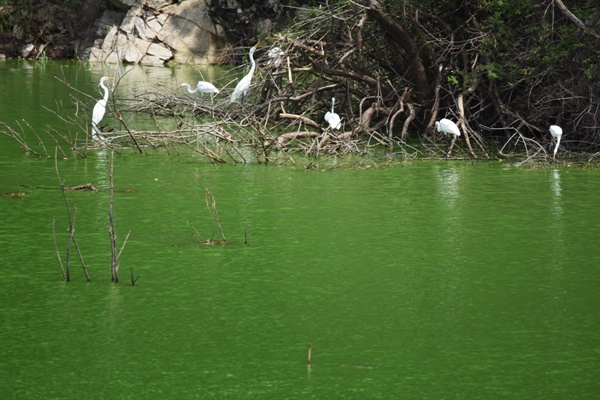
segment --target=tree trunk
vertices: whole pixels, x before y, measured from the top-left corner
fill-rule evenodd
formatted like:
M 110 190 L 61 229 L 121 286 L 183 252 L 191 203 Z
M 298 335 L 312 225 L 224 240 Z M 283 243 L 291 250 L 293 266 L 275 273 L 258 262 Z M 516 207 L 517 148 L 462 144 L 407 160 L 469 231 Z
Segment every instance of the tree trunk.
M 420 102 L 426 97 L 429 91 L 429 84 L 424 63 L 419 53 L 419 48 L 406 29 L 387 14 L 378 0 L 363 0 L 363 2 L 368 8 L 368 14 L 377 21 L 385 35 L 386 39 L 397 51 L 399 58 L 406 60 L 409 65 L 414 84 L 415 89 L 413 93 L 416 97 L 416 101 Z

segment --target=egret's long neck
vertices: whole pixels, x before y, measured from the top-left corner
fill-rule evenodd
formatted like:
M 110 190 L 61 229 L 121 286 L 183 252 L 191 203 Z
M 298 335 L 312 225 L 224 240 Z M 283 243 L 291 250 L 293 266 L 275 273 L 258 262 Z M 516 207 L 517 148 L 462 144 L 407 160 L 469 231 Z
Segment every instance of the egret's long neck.
M 188 92 L 194 94 L 192 93 L 196 93 L 199 89 L 200 88 L 197 88 L 193 90 L 191 89 L 191 85 L 186 83 L 187 90 Z
M 250 75 L 251 73 L 252 75 L 255 69 L 255 65 L 256 66 L 253 54 L 254 54 L 254 50 L 252 51 L 251 51 L 249 55 L 251 63 Z
M 104 94 L 103 98 L 104 102 L 106 102 L 108 101 L 109 93 L 108 89 L 105 85 L 103 80 L 100 84 L 101 88 L 104 90 Z
M 334 113 L 334 110 L 335 98 L 332 98 L 332 111 L 330 112 Z
M 554 154 L 555 156 L 558 150 L 561 138 L 562 137 L 558 136 L 557 139 L 556 145 L 554 149 Z

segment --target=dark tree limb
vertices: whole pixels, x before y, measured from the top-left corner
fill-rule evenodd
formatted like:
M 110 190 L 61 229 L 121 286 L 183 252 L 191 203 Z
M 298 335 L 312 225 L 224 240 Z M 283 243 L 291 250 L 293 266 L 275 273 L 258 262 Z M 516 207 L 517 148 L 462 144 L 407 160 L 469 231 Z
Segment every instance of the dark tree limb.
M 401 58 L 407 60 L 412 71 L 412 75 L 415 88 L 415 95 L 418 101 L 422 101 L 429 91 L 429 83 L 427 77 L 426 68 L 420 54 L 419 47 L 407 30 L 386 13 L 382 5 L 376 0 L 364 0 L 360 2 L 368 8 L 368 14 L 378 23 L 385 35 L 388 42 L 394 47 Z
M 557 6 L 565 16 L 571 21 L 579 28 L 588 34 L 594 37 L 600 41 L 600 34 L 590 29 L 576 16 L 569 10 L 561 0 L 554 0 Z
M 298 120 L 302 122 L 307 125 L 317 128 L 320 128 L 319 124 L 318 124 L 310 118 L 300 115 L 288 113 L 280 113 L 279 116 L 281 118 L 296 120 Z

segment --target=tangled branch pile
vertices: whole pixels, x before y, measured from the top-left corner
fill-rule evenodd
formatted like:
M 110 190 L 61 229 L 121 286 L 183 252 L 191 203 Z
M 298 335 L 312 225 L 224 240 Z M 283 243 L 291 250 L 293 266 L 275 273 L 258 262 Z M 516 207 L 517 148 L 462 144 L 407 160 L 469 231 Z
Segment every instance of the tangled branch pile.
M 570 153 L 585 154 L 597 158 L 600 153 L 600 37 L 600 8 L 593 0 L 576 0 L 570 10 L 559 0 L 544 0 L 540 2 L 462 2 L 423 0 L 419 2 L 372 0 L 332 1 L 325 5 L 303 9 L 284 31 L 265 38 L 254 37 L 250 31 L 246 39 L 248 43 L 262 42 L 256 53 L 257 68 L 251 89 L 242 101 L 230 102 L 231 88 L 226 87 L 215 97 L 178 94 L 168 91 L 147 93 L 127 110 L 165 116 L 178 121 L 178 129 L 167 132 L 134 132 L 128 128 L 115 137 L 114 143 L 132 139 L 138 148 L 147 144 L 154 146 L 181 141 L 198 149 L 217 162 L 226 162 L 223 156 L 210 150 L 204 139 L 213 138 L 231 146 L 226 157 L 243 158 L 239 144 L 248 145 L 267 160 L 274 150 L 298 151 L 310 154 L 359 152 L 373 144 L 386 146 L 410 156 L 440 157 L 446 154 L 434 126 L 436 120 L 447 118 L 456 121 L 463 135 L 457 143 L 455 155 L 488 158 L 526 152 L 528 159 L 539 155 L 547 157 L 551 139 L 548 129 L 551 124 L 559 124 L 564 130 L 560 157 Z M 332 97 L 342 123 L 339 130 L 329 128 L 323 117 L 331 109 Z
M 574 22 L 561 1 L 549 0 L 541 4 L 512 5 L 463 2 L 457 9 L 454 2 L 422 2 L 417 6 L 408 2 L 362 0 L 357 2 L 336 2 L 328 6 L 309 9 L 304 16 L 294 21 L 285 32 L 265 39 L 258 51 L 258 68 L 251 91 L 242 104 L 228 102 L 225 91 L 211 102 L 178 97 L 145 103 L 176 114 L 192 106 L 196 114 L 206 113 L 230 126 L 223 131 L 246 132 L 249 127 L 259 134 L 244 136 L 266 154 L 272 149 L 290 149 L 308 151 L 357 151 L 356 140 L 365 139 L 389 146 L 420 140 L 419 148 L 439 154 L 441 150 L 435 144 L 434 120 L 445 117 L 458 121 L 464 140 L 460 147 L 472 155 L 489 156 L 491 145 L 504 144 L 503 149 L 519 149 L 519 145 L 534 141 L 542 150 L 549 142 L 548 126 L 560 124 L 566 134 L 562 143 L 569 151 L 597 152 L 600 147 L 600 80 L 600 40 L 596 33 L 600 18 L 591 26 Z M 323 120 L 334 96 L 343 127 L 339 132 L 327 128 Z M 578 9 L 600 17 L 600 10 L 589 1 L 582 1 Z

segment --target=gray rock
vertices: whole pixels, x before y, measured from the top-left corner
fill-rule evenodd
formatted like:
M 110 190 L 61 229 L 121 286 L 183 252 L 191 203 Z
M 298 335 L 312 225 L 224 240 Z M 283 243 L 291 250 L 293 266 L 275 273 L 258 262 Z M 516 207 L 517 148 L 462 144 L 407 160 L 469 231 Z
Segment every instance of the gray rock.
M 207 12 L 206 0 L 182 0 L 178 2 L 167 0 L 110 0 L 110 4 L 119 11 L 105 11 L 95 25 L 95 33 L 104 40 L 95 40 L 91 49 L 86 49 L 81 53 L 89 55 L 89 61 L 116 63 L 123 62 L 141 63 L 154 65 L 171 61 L 183 63 L 214 63 L 218 58 L 217 44 L 226 43 L 226 35 L 222 27 L 212 22 Z
M 164 60 L 168 60 L 172 58 L 173 54 L 171 50 L 164 45 L 162 44 L 155 43 L 151 43 L 146 52 L 149 55 L 156 56 L 156 57 Z
M 34 45 L 32 44 L 27 44 L 21 48 L 20 53 L 21 57 L 23 58 L 27 58 L 31 53 L 34 49 Z

